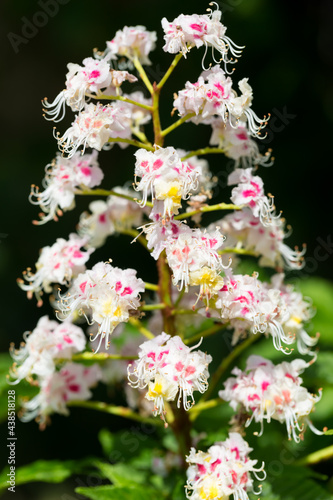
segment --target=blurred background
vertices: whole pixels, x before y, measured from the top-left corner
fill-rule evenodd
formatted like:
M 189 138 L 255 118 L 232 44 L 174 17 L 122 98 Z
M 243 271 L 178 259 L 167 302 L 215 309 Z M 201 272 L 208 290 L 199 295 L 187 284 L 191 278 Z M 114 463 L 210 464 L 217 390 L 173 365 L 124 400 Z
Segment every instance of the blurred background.
M 58 13 L 38 18 L 43 1 L 1 0 L 0 15 L 2 59 L 2 118 L 0 259 L 2 306 L 0 329 L 0 349 L 7 352 L 9 341 L 19 343 L 24 331 L 33 329 L 41 314 L 50 314 L 50 307 L 46 304 L 38 311 L 34 301 L 28 301 L 16 284 L 16 279 L 27 266 L 34 267 L 39 249 L 74 231 L 80 215 L 90 200 L 78 199 L 76 210 L 66 213 L 57 223 L 50 222 L 42 226 L 33 226 L 31 221 L 37 218 L 39 209 L 28 202 L 31 183 L 41 185 L 45 167 L 55 155 L 56 143 L 52 136 L 52 123 L 43 120 L 40 100 L 47 96 L 51 102 L 64 86 L 67 62 L 79 63 L 92 54 L 92 48 L 105 49 L 105 40 L 109 40 L 125 25 L 145 25 L 149 31 L 156 30 L 158 38 L 157 49 L 151 54 L 152 66 L 147 71 L 152 80 L 159 80 L 172 60 L 172 55 L 162 52 L 163 36 L 160 21 L 164 16 L 171 20 L 180 14 L 204 13 L 209 4 L 201 0 L 170 0 L 164 4 L 151 1 L 58 0 Z M 246 47 L 234 73 L 235 81 L 247 76 L 254 91 L 253 109 L 260 116 L 272 112 L 267 138 L 261 142 L 262 151 L 273 147 L 274 165 L 270 168 L 260 168 L 259 173 L 264 179 L 266 191 L 274 194 L 277 206 L 294 230 L 287 243 L 292 247 L 306 243 L 308 248 L 305 266 L 299 275 L 302 280 L 314 275 L 333 280 L 332 180 L 333 62 L 333 4 L 332 0 L 310 1 L 262 0 L 225 0 L 218 3 L 223 13 L 223 22 L 228 28 L 227 35 L 236 43 Z M 73 409 L 70 420 L 55 417 L 52 427 L 41 434 L 35 424 L 17 424 L 20 437 L 19 463 L 23 464 L 39 458 L 73 458 L 99 450 L 95 432 L 110 422 L 107 417 Z M 143 278 L 150 282 L 156 279 L 151 261 L 138 246 L 129 246 L 126 237 L 108 239 L 107 245 L 93 255 L 93 262 L 111 257 L 117 266 L 145 269 Z M 171 116 L 173 93 L 184 87 L 186 80 L 194 81 L 201 71 L 202 51 L 193 50 L 186 61 L 181 62 L 163 91 L 162 121 L 165 127 L 175 120 Z M 134 150 L 130 147 L 123 152 L 116 145 L 112 151 L 100 153 L 100 163 L 106 175 L 102 186 L 107 189 L 132 179 Z M 210 134 L 208 128 L 191 124 L 168 136 L 166 144 L 185 149 L 196 149 L 207 144 Z M 207 158 L 214 173 L 222 178 L 215 201 L 227 201 L 229 190 L 224 190 L 224 174 L 227 164 L 226 159 L 211 155 Z M 65 120 L 58 125 L 59 131 L 64 132 L 73 119 L 69 110 Z M 28 487 L 17 494 L 17 500 L 28 498 L 31 491 Z M 40 27 L 26 28 L 34 19 Z M 44 492 L 37 493 L 35 498 L 44 499 Z M 139 82 L 131 90 L 143 88 Z

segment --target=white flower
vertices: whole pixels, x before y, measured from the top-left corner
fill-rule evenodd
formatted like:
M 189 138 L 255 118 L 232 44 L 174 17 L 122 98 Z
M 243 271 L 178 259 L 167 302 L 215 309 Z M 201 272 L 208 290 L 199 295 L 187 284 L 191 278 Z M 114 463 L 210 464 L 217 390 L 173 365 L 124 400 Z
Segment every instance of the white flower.
M 55 369 L 55 360 L 59 358 L 64 359 L 70 359 L 74 353 L 83 351 L 86 344 L 86 338 L 81 328 L 67 321 L 60 324 L 54 320 L 50 320 L 47 316 L 43 316 L 39 320 L 35 329 L 31 332 L 25 332 L 23 336 L 26 343 L 22 343 L 19 350 L 16 350 L 13 344 L 10 349 L 11 355 L 15 362 L 12 368 L 11 373 L 12 377 L 16 379 L 13 383 L 18 383 L 23 379 L 35 375 L 43 377 L 51 374 Z
M 79 234 L 88 239 L 88 245 L 92 247 L 97 248 L 103 245 L 107 237 L 113 234 L 122 232 L 138 226 L 142 223 L 143 211 L 137 203 L 115 195 L 112 195 L 107 198 L 106 202 L 101 200 L 97 200 L 89 204 L 89 209 L 91 213 L 85 212 L 81 215 L 78 230 Z M 135 197 L 136 193 L 132 190 L 124 187 L 116 187 L 112 189 L 117 193 L 126 195 L 130 197 Z
M 30 268 L 23 274 L 24 280 L 28 282 L 27 284 L 21 279 L 17 280 L 20 287 L 26 292 L 31 299 L 33 292 L 38 300 L 38 305 L 42 304 L 41 296 L 43 291 L 49 294 L 52 290 L 52 283 L 64 284 L 69 285 L 72 278 L 85 271 L 85 265 L 94 249 L 91 248 L 85 251 L 79 250 L 89 241 L 84 237 L 79 237 L 76 233 L 69 234 L 69 241 L 59 237 L 52 246 L 43 247 L 36 265 L 36 273 L 32 273 Z
M 286 424 L 289 439 L 293 438 L 296 442 L 300 442 L 300 435 L 304 430 L 304 424 L 308 423 L 312 430 L 320 434 L 310 423 L 307 417 L 313 409 L 315 403 L 321 399 L 321 391 L 317 397 L 309 393 L 306 388 L 301 386 L 303 380 L 298 376 L 310 365 L 301 359 L 296 359 L 289 363 L 285 362 L 275 365 L 270 361 L 260 356 L 252 355 L 248 359 L 246 368 L 244 372 L 237 368 L 233 369 L 232 374 L 236 376 L 228 378 L 225 384 L 225 389 L 219 392 L 219 396 L 230 403 L 231 407 L 236 411 L 239 406 L 251 415 L 245 424 L 249 426 L 253 419 L 261 424 L 260 436 L 263 432 L 263 424 L 265 419 L 268 423 L 273 419 Z
M 105 348 L 107 349 L 109 345 L 109 337 L 117 325 L 123 322 L 127 322 L 130 316 L 130 311 L 135 310 L 139 307 L 140 303 L 139 293 L 144 291 L 144 282 L 140 279 L 136 278 L 136 271 L 133 269 L 121 269 L 112 267 L 109 263 L 98 262 L 93 268 L 78 276 L 74 281 L 68 293 L 62 296 L 59 306 L 61 313 L 68 316 L 76 310 L 84 314 L 90 324 L 97 323 L 99 327 L 96 335 L 91 337 L 91 342 L 99 337 L 99 343 L 95 352 L 98 352 L 103 340 L 105 341 Z
M 173 274 L 173 284 L 178 285 L 179 291 L 184 287 L 187 292 L 189 286 L 200 286 L 200 292 L 198 300 L 204 297 L 208 300 L 222 288 L 224 282 L 219 273 L 225 268 L 222 262 L 221 256 L 217 253 L 224 241 L 224 237 L 217 228 L 214 233 L 204 232 L 199 229 L 185 231 L 180 233 L 177 238 L 171 238 L 167 240 L 166 251 L 169 266 L 171 267 Z
M 122 30 L 118 30 L 115 36 L 112 40 L 107 42 L 107 48 L 105 52 L 105 60 L 113 59 L 117 59 L 117 56 L 124 56 L 131 60 L 137 57 L 143 65 L 150 65 L 151 63 L 148 56 L 151 51 L 155 49 L 157 37 L 156 36 L 156 32 L 148 32 L 144 26 L 125 26 Z
M 175 220 L 173 216 L 166 219 L 164 217 L 164 203 L 161 201 L 155 201 L 154 205 L 149 217 L 153 222 L 140 227 L 145 234 L 148 244 L 147 246 L 149 250 L 152 250 L 151 255 L 156 261 L 162 252 L 170 243 L 172 239 L 176 239 L 181 234 L 190 233 L 191 229 L 185 224 L 179 221 Z
M 212 130 L 212 134 L 210 140 L 210 145 L 215 145 L 223 149 L 226 156 L 235 160 L 235 167 L 249 168 L 253 165 L 271 166 L 273 162 L 271 158 L 271 150 L 268 150 L 264 155 L 260 154 L 257 143 L 250 137 L 246 122 L 240 121 L 232 125 L 228 122 L 225 123 L 221 118 L 216 118 L 211 122 Z
M 254 216 L 260 218 L 260 220 L 264 226 L 271 225 L 273 221 L 275 225 L 279 224 L 279 216 L 275 216 L 274 198 L 268 199 L 264 192 L 262 179 L 258 176 L 254 176 L 252 172 L 252 168 L 246 169 L 236 169 L 228 176 L 228 185 L 238 184 L 232 191 L 231 200 L 234 204 L 248 206 L 252 211 Z
M 290 235 L 290 230 L 285 232 L 284 227 L 285 223 L 285 219 L 279 219 L 277 225 L 275 219 L 272 219 L 271 224 L 267 226 L 262 224 L 259 218 L 254 216 L 250 208 L 245 208 L 236 212 L 229 214 L 215 223 L 221 227 L 221 229 L 227 238 L 226 247 L 232 247 L 243 248 L 252 252 L 256 255 L 260 256 L 259 265 L 264 266 L 275 267 L 280 270 L 284 268 L 289 269 L 300 269 L 303 264 L 303 257 L 306 251 L 306 247 L 301 251 L 296 248 L 293 250 L 284 243 L 284 239 Z
M 197 82 L 193 83 L 188 81 L 185 85 L 185 89 L 181 90 L 174 101 L 174 106 L 182 117 L 190 113 L 196 114 L 190 119 L 195 123 L 210 123 L 217 115 L 224 122 L 236 127 L 239 120 L 247 121 L 248 130 L 254 136 L 259 136 L 261 130 L 267 123 L 266 117 L 262 120 L 257 116 L 251 108 L 252 100 L 252 89 L 247 83 L 247 79 L 244 79 L 238 83 L 242 95 L 238 96 L 236 91 L 232 88 L 233 84 L 232 80 L 221 68 L 217 65 L 202 73 Z
M 192 47 L 198 47 L 205 46 L 206 51 L 203 59 L 205 58 L 208 46 L 213 49 L 213 58 L 215 62 L 219 62 L 214 58 L 214 49 L 218 52 L 225 65 L 233 60 L 228 57 L 229 50 L 233 57 L 240 57 L 243 47 L 237 46 L 230 38 L 225 35 L 226 28 L 220 21 L 222 13 L 218 9 L 214 11 L 210 10 L 209 15 L 185 15 L 181 14 L 170 23 L 166 18 L 162 18 L 162 27 L 165 33 L 164 37 L 165 43 L 163 48 L 165 52 L 174 53 L 181 52 L 185 57 Z
M 142 207 L 146 204 L 149 193 L 152 198 L 164 202 L 164 210 L 163 217 L 167 216 L 170 217 L 174 214 L 177 214 L 180 207 L 182 199 L 187 199 L 192 189 L 197 189 L 197 179 L 201 172 L 200 167 L 195 165 L 190 166 L 187 162 L 182 162 L 179 157 L 176 151 L 172 146 L 165 148 L 159 148 L 154 152 L 150 152 L 140 148 L 135 154 L 136 158 L 135 171 L 135 180 L 136 184 L 135 189 L 143 192 L 142 201 Z M 137 181 L 138 176 L 141 180 Z
M 66 363 L 61 370 L 48 375 L 40 381 L 40 391 L 35 397 L 28 401 L 23 402 L 22 408 L 24 413 L 20 420 L 29 421 L 36 418 L 42 429 L 48 423 L 49 415 L 53 413 L 58 413 L 64 415 L 69 415 L 69 411 L 67 407 L 68 403 L 76 400 L 83 401 L 91 398 L 92 394 L 90 388 L 95 386 L 102 377 L 102 373 L 99 365 L 86 366 L 76 363 Z
M 83 66 L 76 64 L 69 63 L 67 66 L 69 71 L 66 76 L 66 89 L 60 92 L 56 98 L 52 103 L 48 103 L 47 99 L 43 100 L 44 111 L 50 116 L 45 118 L 57 122 L 62 120 L 65 114 L 66 103 L 74 111 L 81 111 L 85 105 L 87 93 L 98 93 L 110 85 L 111 81 L 110 65 L 104 60 L 97 60 L 91 57 L 83 60 Z
M 207 367 L 212 358 L 201 351 L 193 351 L 197 346 L 190 348 L 185 345 L 179 336 L 172 337 L 163 332 L 153 339 L 145 342 L 140 346 L 139 359 L 135 362 L 135 366 L 129 365 L 128 370 L 128 378 L 131 386 L 142 390 L 148 386 L 148 391 L 145 397 L 150 401 L 154 401 L 154 415 L 160 415 L 164 419 L 165 412 L 164 401 L 174 401 L 178 393 L 177 405 L 179 408 L 182 399 L 185 411 L 194 405 L 193 391 L 205 392 L 208 386 L 207 380 L 209 376 Z
M 72 210 L 75 205 L 75 192 L 79 187 L 83 189 L 98 186 L 101 182 L 104 176 L 102 171 L 99 166 L 97 159 L 98 151 L 94 151 L 90 154 L 81 155 L 78 151 L 71 159 L 65 158 L 58 153 L 54 161 L 45 168 L 46 174 L 43 183 L 45 190 L 40 192 L 37 186 L 32 186 L 32 190 L 29 198 L 30 202 L 41 207 L 44 213 L 39 222 L 35 221 L 36 224 L 43 224 L 50 220 L 57 220 L 57 216 L 62 214 L 62 211 Z
M 190 453 L 186 460 L 190 464 L 187 472 L 188 480 L 185 488 L 187 498 L 193 500 L 221 500 L 228 499 L 231 494 L 235 500 L 248 500 L 248 491 L 256 493 L 253 489 L 253 480 L 250 473 L 262 481 L 267 476 L 263 470 L 264 464 L 258 469 L 254 467 L 257 463 L 257 460 L 251 460 L 248 455 L 253 449 L 249 447 L 248 443 L 236 432 L 231 432 L 225 441 L 216 443 L 205 452 L 195 450 L 195 448 L 191 448 Z M 257 472 L 263 472 L 263 477 L 259 478 Z
M 264 332 L 272 334 L 274 348 L 281 350 L 287 354 L 291 354 L 291 351 L 287 348 L 282 347 L 282 342 L 288 344 L 292 344 L 296 338 L 289 332 L 285 332 L 282 326 L 289 314 L 288 309 L 278 289 L 271 289 L 267 290 L 266 286 L 258 279 L 258 275 L 254 273 L 252 276 L 244 275 L 229 275 L 225 282 L 224 286 L 217 293 L 218 297 L 215 301 L 214 308 L 220 311 L 222 319 L 229 320 L 231 325 L 235 328 L 233 339 L 233 345 L 248 329 L 254 334 L 259 332 L 264 333 Z
M 314 337 L 310 337 L 305 330 L 304 325 L 306 323 L 312 318 L 315 312 L 311 307 L 309 300 L 303 297 L 301 293 L 296 291 L 293 285 L 284 283 L 284 273 L 273 275 L 271 281 L 271 285 L 265 284 L 269 288 L 278 289 L 286 305 L 288 311 L 288 315 L 282 325 L 285 332 L 296 336 L 298 351 L 303 355 L 311 355 L 315 356 L 315 352 L 311 351 L 311 347 L 315 346 L 318 342 L 319 334 Z
M 125 132 L 126 137 L 129 135 L 127 121 L 130 116 L 130 112 L 127 107 L 122 107 L 117 104 L 108 105 L 104 106 L 100 103 L 96 104 L 86 104 L 84 108 L 77 116 L 71 127 L 70 127 L 61 138 L 58 132 L 55 136 L 58 142 L 58 146 L 62 153 L 66 153 L 69 158 L 73 156 L 79 147 L 83 145 L 83 153 L 86 147 L 90 147 L 100 151 L 107 146 L 109 138 L 115 135 L 121 137 L 121 134 Z

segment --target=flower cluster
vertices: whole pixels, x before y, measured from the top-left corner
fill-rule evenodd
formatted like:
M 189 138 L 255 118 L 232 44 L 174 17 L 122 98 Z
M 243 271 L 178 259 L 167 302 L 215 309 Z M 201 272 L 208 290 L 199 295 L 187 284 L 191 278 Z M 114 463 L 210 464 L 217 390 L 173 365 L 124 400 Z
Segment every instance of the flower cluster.
M 100 151 L 107 146 L 109 139 L 113 137 L 115 132 L 117 136 L 127 128 L 122 121 L 131 118 L 131 111 L 126 107 L 114 104 L 110 105 L 95 104 L 91 103 L 85 105 L 84 109 L 77 115 L 71 127 L 67 129 L 62 137 L 58 132 L 56 136 L 58 142 L 58 146 L 62 153 L 66 153 L 69 158 L 73 156 L 79 147 L 83 147 L 82 151 L 84 152 L 86 147 L 90 147 Z
M 145 290 L 144 282 L 136 277 L 136 271 L 128 268 L 124 270 L 112 266 L 108 263 L 99 262 L 91 269 L 81 274 L 74 280 L 68 293 L 62 296 L 59 305 L 60 312 L 66 317 L 76 311 L 84 315 L 88 318 L 90 323 L 97 323 L 99 326 L 97 333 L 91 336 L 91 342 L 99 337 L 99 342 L 95 352 L 98 352 L 104 338 L 106 349 L 109 344 L 109 336 L 117 325 L 123 322 L 127 322 L 131 314 L 139 307 L 140 303 L 139 294 Z
M 28 298 L 30 299 L 34 293 L 38 301 L 38 305 L 42 304 L 41 294 L 43 290 L 47 293 L 52 292 L 52 283 L 64 284 L 69 285 L 70 281 L 80 273 L 84 272 L 86 263 L 94 249 L 91 248 L 85 251 L 80 249 L 89 241 L 84 237 L 79 237 L 76 233 L 69 234 L 69 239 L 58 238 L 53 245 L 42 248 L 39 258 L 36 264 L 36 273 L 32 273 L 29 267 L 23 274 L 26 284 L 22 279 L 18 279 L 18 283 L 21 289 L 27 292 Z
M 187 473 L 188 478 L 186 488 L 186 495 L 188 499 L 195 500 L 212 500 L 228 498 L 233 495 L 234 500 L 248 500 L 248 491 L 254 492 L 253 487 L 253 480 L 250 473 L 257 479 L 263 480 L 266 475 L 263 469 L 264 464 L 259 468 L 254 468 L 258 460 L 251 460 L 248 455 L 253 450 L 238 432 L 231 432 L 225 441 L 216 443 L 207 450 L 207 452 L 197 451 L 192 447 L 189 455 L 186 460 L 190 464 Z M 264 473 L 262 478 L 258 478 L 258 472 Z
M 16 350 L 13 344 L 10 349 L 11 355 L 15 362 L 12 368 L 11 373 L 12 377 L 16 379 L 13 383 L 17 383 L 26 378 L 36 375 L 40 377 L 44 377 L 51 374 L 55 369 L 55 360 L 59 358 L 64 359 L 71 359 L 73 354 L 84 350 L 86 343 L 86 338 L 81 328 L 67 321 L 60 324 L 57 321 L 51 320 L 46 316 L 42 316 L 39 320 L 35 329 L 31 332 L 25 332 L 23 336 L 25 343 L 22 343 L 19 350 Z
M 218 252 L 224 241 L 224 237 L 217 228 L 214 232 L 206 232 L 198 229 L 192 230 L 185 230 L 180 233 L 177 238 L 169 238 L 166 252 L 168 262 L 173 274 L 173 284 L 178 286 L 179 290 L 185 289 L 186 292 L 189 286 L 200 286 L 200 298 L 204 297 L 208 300 L 222 288 L 224 282 L 220 274 L 225 267 L 222 262 L 222 259 Z
M 186 55 L 192 47 L 198 47 L 205 46 L 207 53 L 207 48 L 211 47 L 213 51 L 213 56 L 215 63 L 214 49 L 220 54 L 220 60 L 224 61 L 225 68 L 227 63 L 233 62 L 228 55 L 229 50 L 233 57 L 240 57 L 243 47 L 237 46 L 230 38 L 225 35 L 226 31 L 226 27 L 220 21 L 222 13 L 217 9 L 213 11 L 209 9 L 210 13 L 203 15 L 194 14 L 192 15 L 180 15 L 170 22 L 165 18 L 162 19 L 162 27 L 165 33 L 164 40 L 165 40 L 164 51 L 174 54 L 180 52 L 186 57 Z
M 39 421 L 42 430 L 49 421 L 49 415 L 53 413 L 57 413 L 68 416 L 69 412 L 67 405 L 72 401 L 83 401 L 89 399 L 92 395 L 90 388 L 94 387 L 102 377 L 102 373 L 98 365 L 92 365 L 88 367 L 78 363 L 67 362 L 59 371 L 56 371 L 43 378 L 40 383 L 40 392 L 34 397 L 28 401 L 24 401 L 22 407 L 23 413 L 21 419 L 24 421 L 29 421 L 35 418 Z
M 260 154 L 257 143 L 252 139 L 247 128 L 246 122 L 240 121 L 236 121 L 232 125 L 228 122 L 225 123 L 221 118 L 216 118 L 211 121 L 212 133 L 210 140 L 210 145 L 217 146 L 222 149 L 227 157 L 235 160 L 235 166 L 236 168 L 240 167 L 249 168 L 253 165 L 271 166 L 273 164 L 273 160 L 271 157 L 271 150 L 268 150 L 264 155 Z
M 116 60 L 117 56 L 126 57 L 130 60 L 137 59 L 144 65 L 150 65 L 151 63 L 148 56 L 150 52 L 155 49 L 156 36 L 156 32 L 148 32 L 144 26 L 126 26 L 121 30 L 117 31 L 115 36 L 112 40 L 107 42 L 107 47 L 104 54 L 106 60 Z
M 258 176 L 254 176 L 252 168 L 246 169 L 236 169 L 228 176 L 228 185 L 237 185 L 232 191 L 231 200 L 234 204 L 249 207 L 255 217 L 259 217 L 264 226 L 271 225 L 273 221 L 277 226 L 279 223 L 278 216 L 275 215 L 275 208 L 273 203 L 273 199 L 269 200 L 264 192 L 262 179 Z
M 116 187 L 112 189 L 115 194 L 108 197 L 106 201 L 101 200 L 97 200 L 90 203 L 89 208 L 91 213 L 85 212 L 81 215 L 78 230 L 79 234 L 88 239 L 88 245 L 94 248 L 97 248 L 103 245 L 107 237 L 116 233 L 125 232 L 133 227 L 137 227 L 142 223 L 143 211 L 137 203 L 121 196 L 122 195 L 134 198 L 135 192 L 128 188 Z
M 181 399 L 185 410 L 189 410 L 195 402 L 193 392 L 198 391 L 203 394 L 208 386 L 208 366 L 212 359 L 211 356 L 199 351 L 193 351 L 197 346 L 190 348 L 185 345 L 179 336 L 171 336 L 163 332 L 153 339 L 145 342 L 140 346 L 139 357 L 134 366 L 130 365 L 128 371 L 129 382 L 134 387 L 141 389 L 148 387 L 148 391 L 145 396 L 150 401 L 154 402 L 154 415 L 160 415 L 165 420 L 165 402 L 175 400 L 178 394 L 177 406 L 180 407 Z
M 229 214 L 217 222 L 226 237 L 226 246 L 229 248 L 242 249 L 259 257 L 259 265 L 280 269 L 293 269 L 297 270 L 301 268 L 303 264 L 303 257 L 306 251 L 305 245 L 301 251 L 296 247 L 293 251 L 289 246 L 284 243 L 284 239 L 290 235 L 290 231 L 284 232 L 285 220 L 272 218 L 268 226 L 263 224 L 259 217 L 255 217 L 252 211 L 248 206 L 243 209 Z
M 196 189 L 198 184 L 197 180 L 201 172 L 199 166 L 190 165 L 186 162 L 182 162 L 176 151 L 173 147 L 158 148 L 154 153 L 140 148 L 135 154 L 136 158 L 135 168 L 135 189 L 143 193 L 142 206 L 146 204 L 149 193 L 154 200 L 163 201 L 164 203 L 163 217 L 170 217 L 174 214 L 177 214 L 181 204 L 181 199 L 186 200 L 192 190 Z M 138 178 L 142 179 L 139 181 L 136 180 Z
M 262 120 L 257 116 L 251 108 L 253 93 L 246 77 L 237 83 L 241 93 L 239 97 L 233 87 L 232 79 L 217 65 L 203 72 L 196 83 L 186 82 L 185 89 L 179 91 L 177 96 L 174 102 L 174 106 L 182 117 L 191 114 L 192 116 L 191 120 L 195 123 L 208 123 L 217 116 L 225 123 L 235 126 L 239 120 L 247 122 L 248 129 L 251 134 L 259 137 L 261 129 L 266 125 L 266 117 Z
M 103 89 L 107 88 L 111 83 L 110 64 L 104 60 L 99 61 L 90 57 L 83 60 L 83 66 L 71 63 L 67 65 L 69 71 L 66 76 L 66 89 L 60 92 L 56 98 L 52 103 L 48 103 L 47 99 L 44 99 L 43 104 L 46 109 L 43 110 L 50 116 L 46 118 L 57 122 L 62 120 L 65 114 L 66 104 L 71 107 L 72 111 L 81 111 L 85 105 L 87 93 L 93 93 L 98 94 Z
M 58 153 L 54 161 L 45 168 L 46 174 L 43 183 L 45 190 L 41 192 L 34 184 L 29 198 L 30 202 L 41 207 L 43 211 L 40 222 L 34 222 L 37 224 L 43 224 L 52 219 L 57 220 L 57 216 L 62 215 L 62 211 L 67 211 L 73 209 L 75 205 L 75 194 L 79 188 L 84 189 L 96 187 L 100 184 L 104 176 L 102 171 L 99 166 L 97 159 L 98 154 L 95 149 L 91 154 L 82 155 L 78 152 L 73 155 L 72 158 L 65 158 Z
M 263 432 L 263 425 L 265 419 L 268 423 L 273 419 L 286 424 L 289 439 L 293 438 L 297 443 L 301 438 L 305 423 L 309 423 L 307 416 L 313 411 L 315 403 L 320 400 L 321 394 L 315 396 L 309 393 L 307 389 L 301 386 L 303 380 L 298 376 L 310 365 L 301 359 L 296 359 L 289 363 L 285 362 L 275 365 L 269 360 L 265 359 L 260 356 L 253 355 L 248 358 L 245 372 L 236 367 L 232 371 L 233 377 L 228 378 L 225 384 L 225 389 L 219 392 L 219 396 L 226 401 L 230 402 L 230 406 L 236 411 L 241 406 L 239 410 L 252 414 L 245 425 L 249 426 L 253 419 L 261 424 L 260 436 Z M 311 430 L 315 430 L 311 424 Z

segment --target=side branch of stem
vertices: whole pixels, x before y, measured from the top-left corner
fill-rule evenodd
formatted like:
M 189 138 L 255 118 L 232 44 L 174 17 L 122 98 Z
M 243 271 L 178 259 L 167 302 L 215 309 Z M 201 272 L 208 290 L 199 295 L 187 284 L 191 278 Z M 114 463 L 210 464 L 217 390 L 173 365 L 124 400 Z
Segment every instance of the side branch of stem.
M 229 204 L 223 203 L 218 203 L 220 204 L 210 205 L 204 206 L 196 210 L 185 212 L 174 217 L 174 219 L 179 220 L 185 219 L 193 216 L 200 213 L 211 212 L 221 210 L 241 210 L 243 207 L 240 205 Z
M 122 417 L 140 422 L 159 426 L 163 424 L 162 420 L 147 417 L 143 417 L 135 412 L 129 408 L 120 406 L 110 405 L 103 402 L 93 401 L 76 401 L 74 400 L 67 403 L 68 406 L 75 407 L 81 407 L 99 411 Z

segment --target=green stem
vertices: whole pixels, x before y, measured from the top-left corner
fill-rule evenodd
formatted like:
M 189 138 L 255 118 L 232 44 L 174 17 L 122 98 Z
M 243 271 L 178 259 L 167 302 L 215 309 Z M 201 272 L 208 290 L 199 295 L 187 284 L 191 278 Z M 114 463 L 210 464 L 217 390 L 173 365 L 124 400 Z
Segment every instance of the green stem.
M 136 56 L 132 61 L 140 76 L 140 77 L 146 86 L 150 93 L 152 95 L 154 91 L 151 83 L 149 80 L 147 75 L 138 58 Z
M 146 338 L 150 339 L 154 339 L 155 337 L 155 335 L 146 328 L 144 326 L 137 318 L 130 318 L 129 321 L 129 323 L 140 331 Z
M 122 417 L 144 423 L 147 423 L 159 426 L 164 424 L 160 419 L 155 419 L 147 417 L 143 417 L 129 408 L 120 406 L 110 405 L 103 402 L 93 401 L 78 401 L 74 400 L 67 403 L 67 406 L 74 407 L 81 407 L 99 411 Z
M 242 255 L 257 256 L 258 254 L 253 251 L 245 249 L 239 248 L 225 248 L 223 249 L 218 251 L 219 255 L 231 253 Z
M 76 195 L 101 196 L 116 196 L 137 203 L 141 203 L 138 199 L 125 194 L 119 193 L 113 190 L 97 189 L 76 189 L 75 192 Z M 153 207 L 153 203 L 148 201 L 147 200 L 146 205 L 147 206 Z
M 155 151 L 155 148 L 152 146 L 150 146 L 142 142 L 130 139 L 126 139 L 118 137 L 114 138 L 109 138 L 108 141 L 110 143 L 126 143 L 134 146 L 138 148 L 142 148 L 147 150 L 148 151 Z
M 171 313 L 173 315 L 184 315 L 191 314 L 189 315 L 197 314 L 197 311 L 195 311 L 191 309 L 180 309 L 174 308 Z
M 166 308 L 166 304 L 164 303 L 159 303 L 157 304 L 149 304 L 141 306 L 140 309 L 142 311 L 148 311 L 157 310 L 161 310 Z
M 102 352 L 100 353 L 95 353 L 88 351 L 86 352 L 85 352 L 73 355 L 72 358 L 73 361 L 95 361 L 116 360 L 131 360 L 135 359 L 136 356 L 125 356 L 117 354 L 110 354 Z
M 159 90 L 158 90 L 155 85 L 154 90 L 154 91 L 152 95 L 153 99 L 153 110 L 152 114 L 153 118 L 154 136 L 154 141 L 155 145 L 162 146 L 163 146 L 164 138 L 162 134 L 159 110 Z
M 171 272 L 169 267 L 167 263 L 166 257 L 165 250 L 163 250 L 158 259 L 157 264 L 159 279 L 159 294 L 161 302 L 166 306 L 162 311 L 163 319 L 163 327 L 165 332 L 171 335 L 175 335 L 176 331 L 174 317 L 172 314 L 173 306 L 171 294 Z
M 145 289 L 148 290 L 157 291 L 159 290 L 159 286 L 158 285 L 147 282 L 145 282 Z
M 134 127 L 132 127 L 131 130 L 134 135 L 143 143 L 149 146 L 153 146 L 152 145 L 147 138 L 144 132 L 139 130 L 138 128 Z
M 226 358 L 224 358 L 217 369 L 214 373 L 209 384 L 209 387 L 205 394 L 201 397 L 200 403 L 207 400 L 210 396 L 220 379 L 225 372 L 237 357 L 246 350 L 249 346 L 260 338 L 261 333 L 256 334 L 252 334 L 244 341 L 233 349 Z
M 296 465 L 309 465 L 318 463 L 327 460 L 331 459 L 333 456 L 333 445 L 327 447 L 312 453 L 300 459 L 295 462 Z
M 94 95 L 90 94 L 86 94 L 87 97 L 95 99 L 108 100 L 119 100 L 140 107 L 149 111 L 152 111 L 152 106 L 147 105 L 135 101 L 123 96 L 108 95 L 102 94 Z
M 225 150 L 221 148 L 215 148 L 207 147 L 205 148 L 201 148 L 197 150 L 192 151 L 188 153 L 183 157 L 180 159 L 183 161 L 193 156 L 203 155 L 208 154 L 221 154 L 225 153 Z
M 184 54 L 180 53 L 176 55 L 168 69 L 163 77 L 157 85 L 156 87 L 160 90 L 164 85 L 174 70 L 183 55 Z
M 227 328 L 228 324 L 224 324 L 218 323 L 219 324 L 215 324 L 211 327 L 190 337 L 185 339 L 184 342 L 186 344 L 190 344 L 194 343 L 198 341 L 202 338 L 205 338 L 214 334 L 226 328 Z
M 195 405 L 189 410 L 190 416 L 190 420 L 194 420 L 198 417 L 201 412 L 218 406 L 224 403 L 224 401 L 220 398 L 216 398 L 208 401 L 201 402 Z
M 210 205 L 204 206 L 199 209 L 183 213 L 174 217 L 174 219 L 179 220 L 180 220 L 191 217 L 199 213 L 212 212 L 212 211 L 225 210 L 241 210 L 243 206 L 233 205 L 235 204 L 218 203 L 220 204 Z
M 161 132 L 162 137 L 164 137 L 178 127 L 194 116 L 195 116 L 195 113 L 189 113 L 162 131 Z

